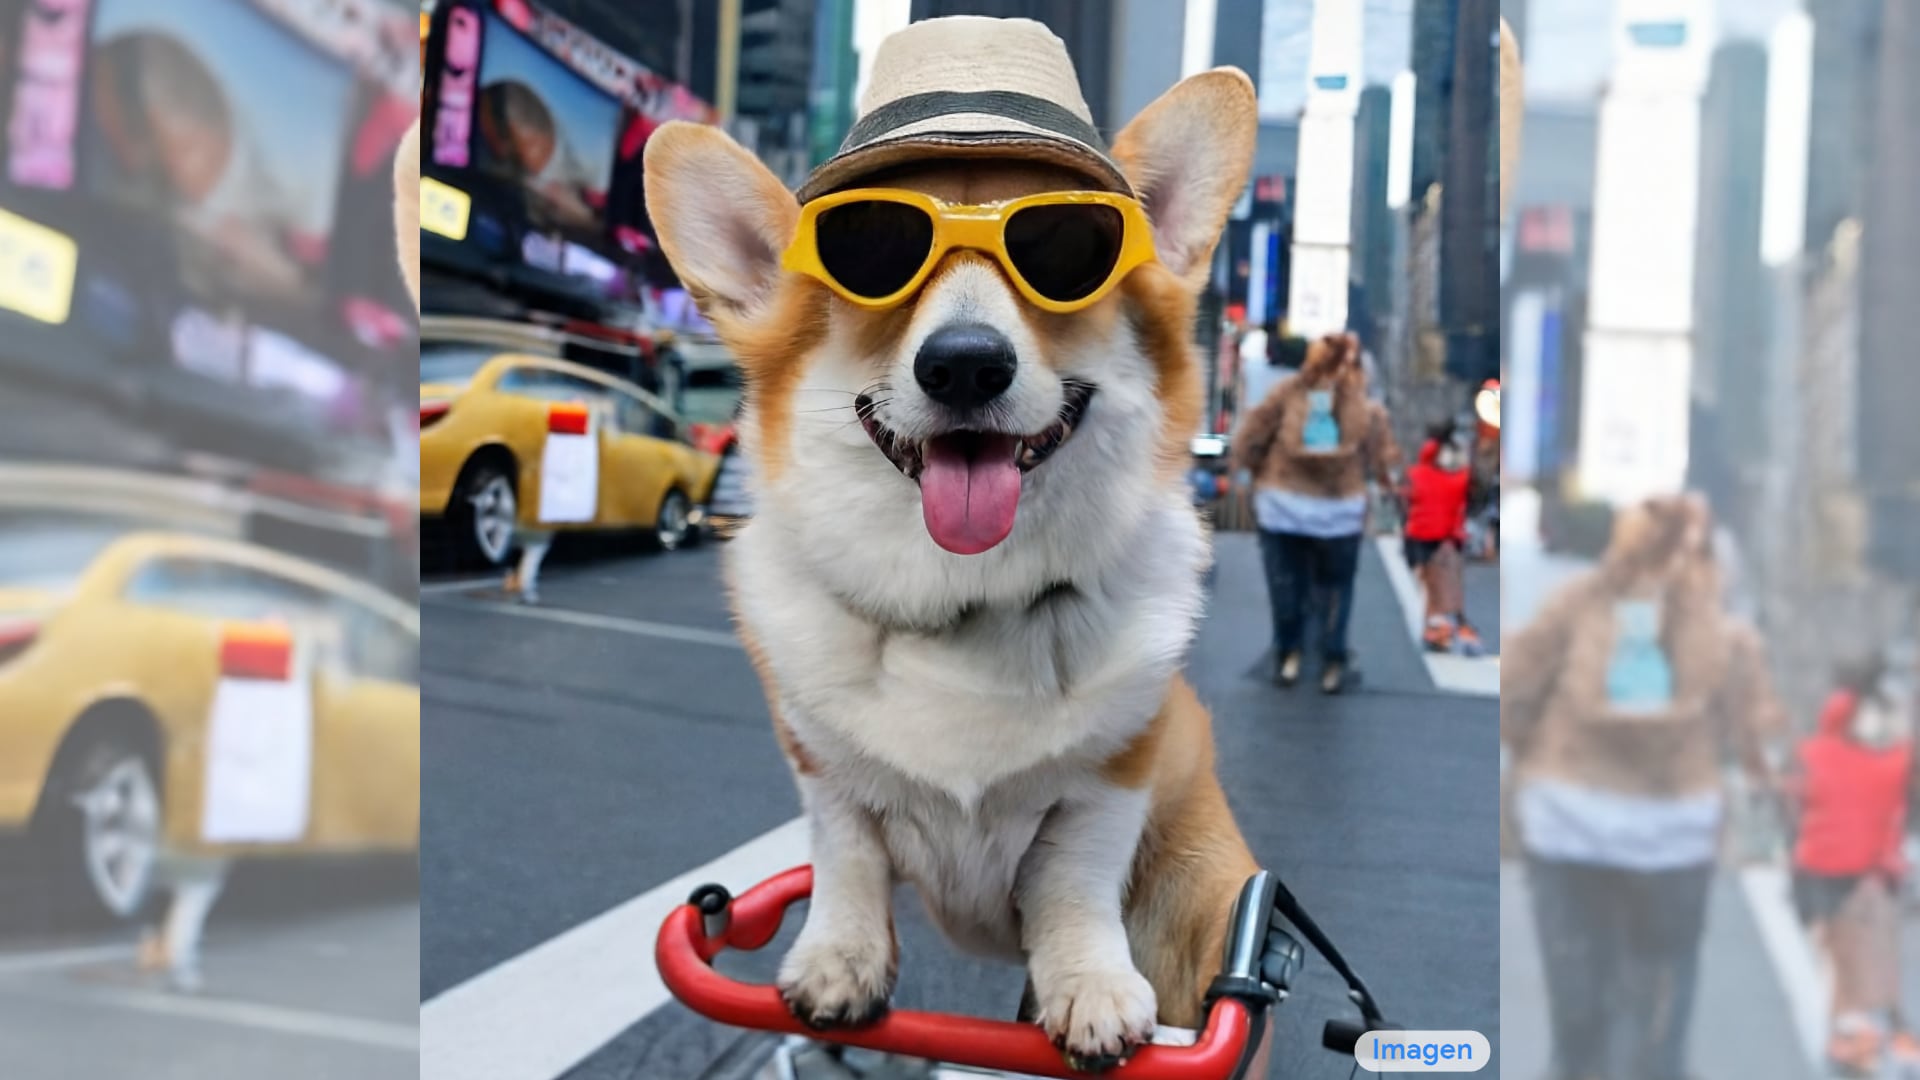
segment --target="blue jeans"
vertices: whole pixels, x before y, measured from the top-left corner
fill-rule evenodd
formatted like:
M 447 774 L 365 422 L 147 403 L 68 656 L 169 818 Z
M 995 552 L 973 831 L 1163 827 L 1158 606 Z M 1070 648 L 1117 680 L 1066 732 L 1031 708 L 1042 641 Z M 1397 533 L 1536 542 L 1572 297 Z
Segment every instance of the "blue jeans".
M 1643 872 L 1534 858 L 1528 859 L 1527 876 L 1546 980 L 1555 1077 L 1607 1080 L 1682 1080 L 1685 1076 L 1686 1043 L 1698 973 L 1698 957 L 1713 870 L 1712 865 Z
M 1318 621 L 1320 653 L 1326 663 L 1345 663 L 1348 658 L 1348 628 L 1362 535 L 1327 538 L 1263 531 L 1259 532 L 1272 609 L 1273 644 L 1278 657 L 1303 650 L 1310 614 Z

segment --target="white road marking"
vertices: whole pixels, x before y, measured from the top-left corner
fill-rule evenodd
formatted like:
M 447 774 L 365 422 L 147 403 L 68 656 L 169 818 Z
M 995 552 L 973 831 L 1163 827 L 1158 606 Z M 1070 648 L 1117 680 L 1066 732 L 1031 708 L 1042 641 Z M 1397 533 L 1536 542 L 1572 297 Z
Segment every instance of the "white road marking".
M 408 1054 L 418 1054 L 420 1036 L 413 1026 L 250 1002 L 183 996 L 139 989 L 69 983 L 54 988 L 41 984 L 11 984 L 6 993 L 24 993 L 37 999 L 68 1002 L 91 1009 L 103 1006 L 172 1017 L 361 1045 Z
M 743 647 L 732 633 L 608 615 L 537 606 L 479 601 L 442 601 L 443 604 L 507 616 L 553 622 L 646 637 L 739 650 Z
M 1407 566 L 1400 536 L 1376 536 L 1375 542 L 1402 612 L 1409 636 L 1416 650 L 1423 659 L 1436 687 L 1447 692 L 1486 697 L 1499 697 L 1499 656 L 1471 657 L 1433 654 L 1426 651 L 1422 637 L 1425 601 L 1421 589 Z
M 1782 989 L 1788 1000 L 1801 1046 L 1816 1076 L 1825 1069 L 1826 1014 L 1831 995 L 1831 973 L 1820 961 L 1791 904 L 1788 874 L 1784 867 L 1773 865 L 1744 867 L 1739 873 L 1745 896 Z
M 105 962 L 127 960 L 137 956 L 137 949 L 131 945 L 108 945 L 32 952 L 0 956 L 0 976 L 59 970 Z
M 438 995 L 421 1006 L 421 1080 L 554 1080 L 671 998 L 652 961 L 655 939 L 663 921 L 699 885 L 714 881 L 738 892 L 775 874 L 808 861 L 809 845 L 804 819 L 795 819 L 700 867 L 683 874 Z
M 504 577 L 498 575 L 488 577 L 420 583 L 419 590 L 422 595 L 431 595 L 461 592 L 484 588 L 501 586 Z

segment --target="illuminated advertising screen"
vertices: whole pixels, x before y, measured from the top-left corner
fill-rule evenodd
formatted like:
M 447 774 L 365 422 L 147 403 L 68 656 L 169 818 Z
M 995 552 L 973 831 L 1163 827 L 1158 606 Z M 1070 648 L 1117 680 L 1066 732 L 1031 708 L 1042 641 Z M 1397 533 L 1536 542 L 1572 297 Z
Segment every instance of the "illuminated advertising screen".
M 418 59 L 412 13 L 380 0 L 0 0 L 0 108 L 9 118 L 0 154 L 0 250 L 22 254 L 0 266 L 0 317 L 13 360 L 60 364 L 76 377 L 118 370 L 145 376 L 155 394 L 169 388 L 240 414 L 272 404 L 306 417 L 313 432 L 375 434 L 384 423 L 374 386 L 412 357 L 414 315 L 393 255 L 391 174 L 394 151 L 417 111 Z
M 472 273 L 508 269 L 521 284 L 561 288 L 600 299 L 641 305 L 648 291 L 672 282 L 645 215 L 642 156 L 646 141 L 661 124 L 676 118 L 713 123 L 717 114 L 692 94 L 528 0 L 464 0 L 436 5 L 427 50 L 427 239 L 422 256 L 427 265 Z

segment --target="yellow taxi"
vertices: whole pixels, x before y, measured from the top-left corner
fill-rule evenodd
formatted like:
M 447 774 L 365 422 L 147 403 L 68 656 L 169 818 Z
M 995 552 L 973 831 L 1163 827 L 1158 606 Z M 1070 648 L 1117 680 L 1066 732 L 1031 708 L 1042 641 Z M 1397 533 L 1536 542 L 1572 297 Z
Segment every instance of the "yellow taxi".
M 30 832 L 57 895 L 75 910 L 128 918 L 145 906 L 156 859 L 164 849 L 249 855 L 402 852 L 417 848 L 419 795 L 418 614 L 411 605 L 335 571 L 224 535 L 229 521 L 212 508 L 163 516 L 123 498 L 66 498 L 49 507 L 0 497 L 0 832 Z M 250 760 L 267 730 L 292 732 L 275 743 L 288 782 L 272 785 L 266 797 L 293 807 L 274 833 L 212 832 L 216 797 L 225 801 L 227 818 L 246 814 Z M 156 523 L 196 530 L 155 532 Z
M 517 529 L 644 532 L 661 549 L 677 549 L 695 535 L 719 469 L 720 457 L 690 445 L 685 423 L 660 399 L 627 380 L 570 361 L 519 351 L 504 351 L 488 342 L 426 339 L 421 346 L 420 504 L 423 517 L 439 521 L 461 560 L 495 566 L 507 560 Z M 555 436 L 573 431 L 561 423 L 582 407 L 589 417 L 584 434 L 592 444 L 593 461 L 586 463 L 594 491 L 586 494 L 587 511 L 561 519 L 543 518 L 542 484 L 557 483 L 548 454 Z

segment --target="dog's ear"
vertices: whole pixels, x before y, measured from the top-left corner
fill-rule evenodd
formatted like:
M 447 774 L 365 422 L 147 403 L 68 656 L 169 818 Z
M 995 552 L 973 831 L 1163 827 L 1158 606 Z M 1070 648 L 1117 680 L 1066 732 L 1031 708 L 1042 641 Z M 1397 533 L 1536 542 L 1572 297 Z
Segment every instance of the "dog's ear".
M 1257 98 L 1251 80 L 1236 68 L 1220 68 L 1184 79 L 1140 113 L 1116 138 L 1112 151 L 1142 200 L 1152 224 L 1159 260 L 1197 292 L 1208 279 L 1212 253 L 1232 206 L 1249 180 L 1258 132 Z
M 676 273 L 706 314 L 742 316 L 754 313 L 770 298 L 780 278 L 780 260 L 795 231 L 800 209 L 793 195 L 765 166 L 718 127 L 671 121 L 648 138 L 644 156 L 647 209 L 660 242 Z
M 420 126 L 417 118 L 398 147 L 394 165 L 395 204 L 394 211 L 398 257 L 403 275 L 418 311 L 420 303 L 420 167 L 419 154 Z

